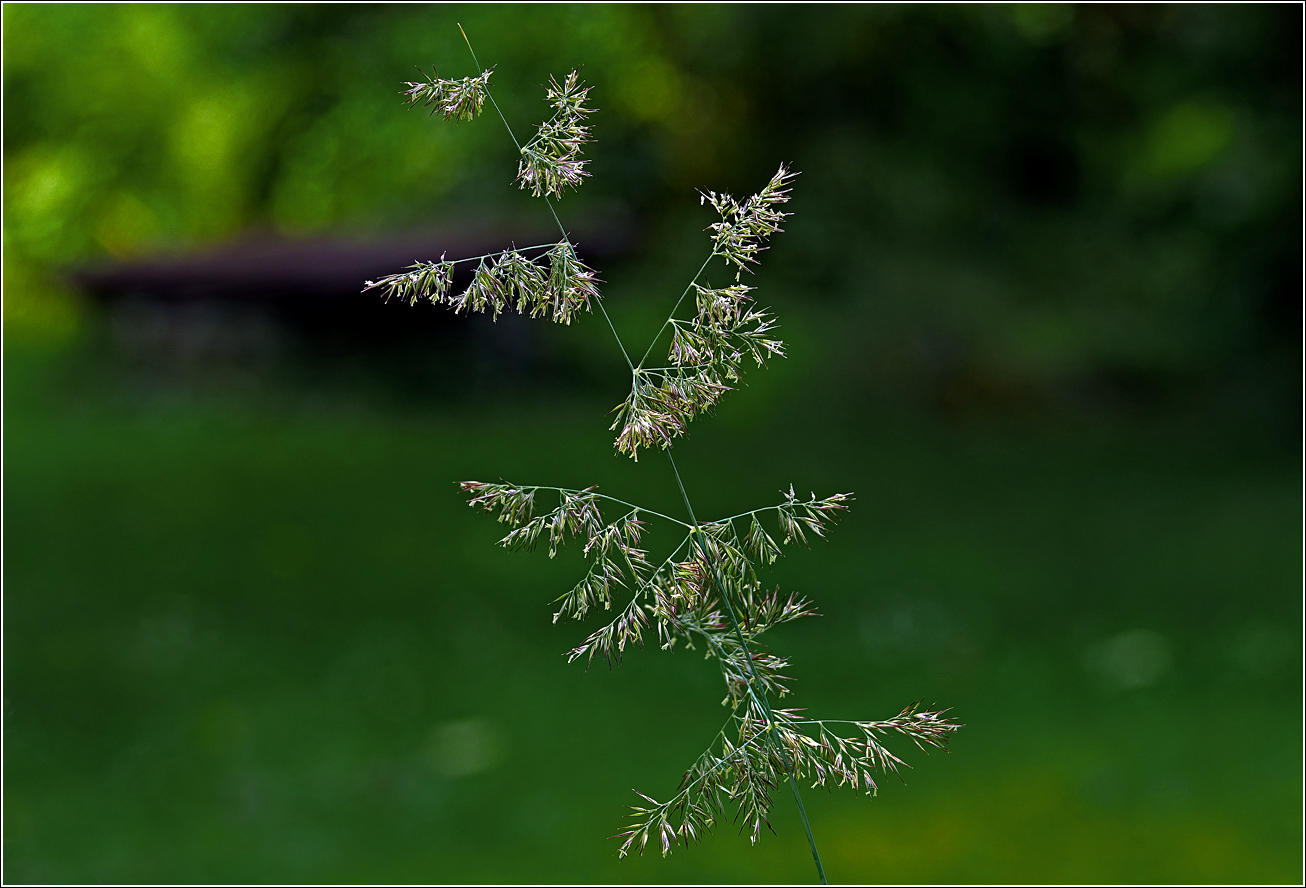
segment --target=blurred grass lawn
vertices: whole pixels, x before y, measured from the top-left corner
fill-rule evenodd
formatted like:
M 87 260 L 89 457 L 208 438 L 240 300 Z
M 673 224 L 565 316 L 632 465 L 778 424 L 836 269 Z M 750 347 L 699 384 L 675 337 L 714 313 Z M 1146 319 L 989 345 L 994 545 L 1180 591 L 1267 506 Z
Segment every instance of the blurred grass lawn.
M 589 485 L 675 510 L 661 462 L 613 460 L 597 403 L 380 414 L 331 408 L 287 411 L 213 397 L 113 407 L 56 393 L 64 355 L 11 341 L 5 352 L 5 876 L 13 882 L 289 882 L 811 881 L 811 862 L 788 798 L 778 795 L 774 828 L 755 849 L 726 826 L 697 849 L 618 862 L 613 841 L 632 787 L 665 797 L 723 718 L 717 669 L 691 653 L 636 650 L 619 669 L 568 667 L 561 656 L 583 629 L 549 622 L 549 602 L 575 577 L 578 556 L 509 555 L 494 547 L 497 525 L 463 505 L 451 481 L 477 476 Z M 829 873 L 835 882 L 1301 882 L 1300 477 L 1292 460 L 1133 430 L 1077 434 L 893 422 L 875 414 L 830 421 L 820 402 L 794 398 L 760 424 L 728 414 L 696 431 L 680 458 L 704 513 L 752 507 L 791 479 L 803 490 L 855 489 L 858 504 L 829 542 L 781 561 L 776 580 L 813 596 L 825 616 L 776 633 L 775 646 L 795 659 L 796 704 L 833 717 L 885 717 L 915 698 L 951 707 L 965 725 L 948 756 L 895 748 L 913 764 L 906 786 L 887 778 L 878 797 L 805 794 Z

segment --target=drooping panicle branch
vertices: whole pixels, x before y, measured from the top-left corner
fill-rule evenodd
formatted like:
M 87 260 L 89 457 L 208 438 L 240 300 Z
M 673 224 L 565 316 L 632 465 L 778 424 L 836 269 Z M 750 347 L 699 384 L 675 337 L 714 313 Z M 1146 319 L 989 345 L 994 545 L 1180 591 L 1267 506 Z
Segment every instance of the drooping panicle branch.
M 497 484 L 473 481 L 460 482 L 461 489 L 469 495 L 469 506 L 498 512 L 498 520 L 513 528 L 499 543 L 510 550 L 533 550 L 541 537 L 547 538 L 549 558 L 555 557 L 567 538 L 583 537 L 590 541 L 604 525 L 595 488 L 576 491 L 557 488 L 547 488 L 557 494 L 559 502 L 557 507 L 542 515 L 534 516 L 536 493 L 546 488 L 525 488 L 503 483 Z
M 596 273 L 579 259 L 571 242 L 564 238 L 539 257 L 529 258 L 515 248 L 481 257 L 469 287 L 456 294 L 450 292 L 456 263 L 472 260 L 441 260 L 437 262 L 417 262 L 406 271 L 365 283 L 364 291 L 380 287 L 387 301 L 393 297 L 414 305 L 419 300 L 448 305 L 458 312 L 488 312 L 495 318 L 509 308 L 535 317 L 547 316 L 555 322 L 569 324 L 577 311 L 590 311 L 592 303 L 598 296 Z
M 582 620 L 591 606 L 601 603 L 606 611 L 611 608 L 614 590 L 627 587 L 627 576 L 637 584 L 651 569 L 646 559 L 648 554 L 637 545 L 647 525 L 639 519 L 637 509 L 632 511 L 617 521 L 591 533 L 582 552 L 592 565 L 584 578 L 570 591 L 558 599 L 561 603 L 560 610 L 553 615 L 554 622 L 564 615 Z

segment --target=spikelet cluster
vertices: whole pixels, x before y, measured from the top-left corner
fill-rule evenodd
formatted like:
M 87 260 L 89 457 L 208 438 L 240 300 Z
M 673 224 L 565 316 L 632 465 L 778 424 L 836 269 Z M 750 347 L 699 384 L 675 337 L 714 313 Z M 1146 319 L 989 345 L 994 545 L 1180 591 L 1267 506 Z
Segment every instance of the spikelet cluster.
M 782 164 L 763 190 L 740 202 L 728 194 L 706 191 L 701 197 L 718 211 L 722 220 L 708 227 L 713 237 L 712 254 L 736 269 L 735 284 L 717 288 L 691 283 L 697 311 L 692 319 L 669 318 L 672 335 L 667 367 L 635 367 L 628 398 L 614 410 L 616 416 L 611 428 L 618 433 L 614 446 L 636 460 L 640 448 L 669 447 L 695 417 L 713 408 L 723 395 L 739 385 L 744 358 L 751 358 L 759 368 L 771 357 L 784 355 L 784 343 L 773 335 L 777 325 L 773 314 L 756 306 L 751 295 L 753 288 L 739 283 L 739 272 L 755 262 L 768 237 L 780 231 L 779 224 L 787 215 L 777 208 L 789 200 L 789 184 L 796 175 Z
M 770 356 L 784 356 L 784 343 L 772 335 L 777 325 L 769 311 L 755 307 L 747 285 L 738 284 L 716 289 L 693 284 L 698 311 L 690 321 L 671 318 L 672 340 L 666 368 L 635 368 L 630 392 L 625 402 L 617 407 L 612 430 L 620 430 L 614 446 L 637 460 L 640 447 L 669 447 L 674 438 L 684 433 L 693 417 L 714 407 L 721 397 L 739 384 L 744 360 L 749 357 L 760 368 Z
M 426 81 L 404 83 L 407 89 L 401 92 L 408 104 L 429 106 L 433 115 L 439 110 L 447 120 L 471 120 L 481 112 L 488 94 L 488 81 L 493 69 L 485 70 L 478 76 L 452 80 L 438 79 L 434 68 L 429 76 L 420 70 Z
M 757 263 L 757 254 L 766 248 L 765 241 L 772 235 L 781 231 L 780 224 L 788 215 L 777 208 L 789 200 L 790 184 L 796 175 L 782 163 L 776 173 L 764 188 L 741 203 L 728 194 L 712 191 L 700 192 L 700 203 L 709 203 L 718 213 L 722 219 L 708 227 L 713 234 L 713 253 L 735 267 L 737 280 L 739 272 Z
M 598 299 L 597 276 L 577 257 L 573 244 L 564 239 L 534 260 L 513 249 L 481 258 L 470 285 L 455 294 L 451 289 L 456 261 L 418 262 L 403 272 L 366 282 L 364 291 L 380 287 L 386 299 L 395 298 L 413 305 L 420 300 L 451 306 L 456 312 L 490 313 L 495 320 L 504 310 L 511 309 L 534 317 L 547 316 L 555 322 L 569 324 L 578 311 L 590 311 L 592 300 Z
M 552 75 L 546 88 L 546 99 L 555 111 L 552 117 L 539 126 L 534 137 L 521 148 L 517 179 L 520 188 L 529 189 L 534 197 L 549 195 L 560 198 L 565 187 L 577 188 L 589 174 L 585 167 L 588 161 L 580 159 L 583 145 L 591 140 L 589 128 L 584 121 L 594 110 L 585 106 L 590 87 L 582 87 L 577 72 L 571 71 L 560 86 Z

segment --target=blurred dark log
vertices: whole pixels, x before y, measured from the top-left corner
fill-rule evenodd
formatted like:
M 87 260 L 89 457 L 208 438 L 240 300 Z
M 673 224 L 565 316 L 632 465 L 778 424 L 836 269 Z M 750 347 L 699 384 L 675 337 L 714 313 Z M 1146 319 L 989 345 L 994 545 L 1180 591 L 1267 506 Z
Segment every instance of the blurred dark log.
M 369 357 L 392 361 L 410 353 L 488 351 L 496 362 L 523 370 L 535 361 L 537 348 L 532 326 L 509 314 L 493 325 L 485 318 L 456 314 L 442 305 L 386 303 L 377 289 L 363 293 L 364 282 L 400 271 L 417 261 L 478 256 L 507 248 L 557 242 L 557 229 L 528 225 L 469 224 L 368 240 L 352 240 L 338 237 L 296 240 L 255 234 L 202 252 L 92 264 L 67 271 L 67 280 L 102 310 L 113 350 L 133 363 L 165 367 L 220 364 L 256 367 L 293 351 L 311 358 Z M 582 260 L 595 267 L 634 248 L 636 226 L 627 218 L 609 218 L 571 233 Z M 469 283 L 477 263 L 459 265 L 454 282 L 456 289 Z

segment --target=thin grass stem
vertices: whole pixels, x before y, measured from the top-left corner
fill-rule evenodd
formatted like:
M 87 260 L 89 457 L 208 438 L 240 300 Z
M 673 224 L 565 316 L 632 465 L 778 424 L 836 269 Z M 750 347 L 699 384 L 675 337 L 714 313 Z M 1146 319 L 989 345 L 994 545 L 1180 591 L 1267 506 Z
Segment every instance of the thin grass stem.
M 550 243 L 548 244 L 534 245 L 522 247 L 512 247 L 507 249 L 481 255 L 451 260 L 440 260 L 456 264 L 484 259 L 502 255 L 512 252 L 520 252 L 554 247 L 557 243 Z
M 661 518 L 689 529 L 691 525 L 673 517 L 664 514 L 605 494 L 585 490 L 564 488 L 554 486 L 531 485 L 519 487 L 522 490 L 543 490 L 574 494 L 584 494 L 609 501 L 626 507 L 632 510 L 651 515 Z
M 705 260 L 688 284 L 666 319 L 651 342 L 640 360 L 641 368 L 662 334 L 671 323 L 681 304 L 716 253 L 713 251 Z

